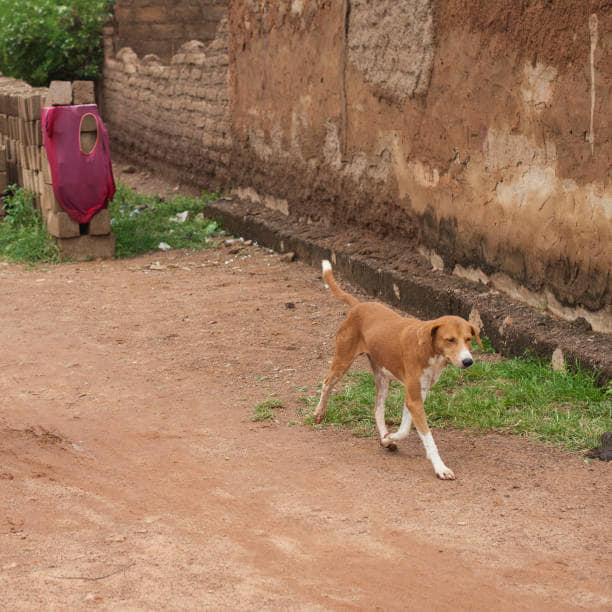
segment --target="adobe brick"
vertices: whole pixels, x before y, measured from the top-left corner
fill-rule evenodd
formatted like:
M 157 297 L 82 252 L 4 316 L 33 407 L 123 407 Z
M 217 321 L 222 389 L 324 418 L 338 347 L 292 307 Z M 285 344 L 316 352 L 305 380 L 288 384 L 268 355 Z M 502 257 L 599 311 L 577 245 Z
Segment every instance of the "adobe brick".
M 51 235 L 58 238 L 72 238 L 80 235 L 80 228 L 79 223 L 70 218 L 68 214 L 62 210 L 58 212 L 49 212 L 46 217 L 47 232 Z
M 123 25 L 124 24 L 130 24 L 133 20 L 133 15 L 131 3 L 125 0 L 120 1 L 114 8 L 114 15 L 116 20 Z
M 94 104 L 95 100 L 94 81 L 80 81 L 78 80 L 73 82 L 73 102 L 75 105 L 82 104 Z
M 168 11 L 165 6 L 143 6 L 145 7 L 140 7 L 133 11 L 133 15 L 132 18 L 134 22 L 157 23 L 168 21 L 169 17 Z
M 110 258 L 114 257 L 115 249 L 115 238 L 113 234 L 103 236 L 98 236 L 84 235 L 72 238 L 60 239 L 57 241 L 63 256 L 78 261 L 101 258 Z
M 41 206 L 44 216 L 48 213 L 52 213 L 65 212 L 60 203 L 56 199 L 53 190 L 52 185 L 45 183 L 44 189 L 41 195 Z
M 106 235 L 111 233 L 111 222 L 110 213 L 108 208 L 103 208 L 90 219 L 89 226 L 89 235 Z
M 68 81 L 51 81 L 49 88 L 49 95 L 47 101 L 49 105 L 72 105 L 72 84 Z

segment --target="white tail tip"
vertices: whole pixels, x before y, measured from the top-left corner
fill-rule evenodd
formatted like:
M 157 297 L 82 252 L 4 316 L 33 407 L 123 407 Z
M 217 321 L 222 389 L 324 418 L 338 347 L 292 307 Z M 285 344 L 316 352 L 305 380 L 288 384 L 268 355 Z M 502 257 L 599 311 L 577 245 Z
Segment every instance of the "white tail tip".
M 330 262 L 327 260 L 322 260 L 322 272 L 324 273 L 327 271 L 331 271 L 332 267 Z

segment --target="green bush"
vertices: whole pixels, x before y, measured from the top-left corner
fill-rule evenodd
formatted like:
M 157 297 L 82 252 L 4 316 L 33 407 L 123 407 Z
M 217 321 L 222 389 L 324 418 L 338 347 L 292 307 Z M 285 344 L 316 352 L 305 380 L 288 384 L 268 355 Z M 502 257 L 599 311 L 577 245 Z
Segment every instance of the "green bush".
M 0 71 L 6 75 L 22 79 L 35 86 L 47 85 L 51 80 L 95 79 L 99 77 L 103 59 L 102 27 L 109 14 L 112 0 L 0 0 Z

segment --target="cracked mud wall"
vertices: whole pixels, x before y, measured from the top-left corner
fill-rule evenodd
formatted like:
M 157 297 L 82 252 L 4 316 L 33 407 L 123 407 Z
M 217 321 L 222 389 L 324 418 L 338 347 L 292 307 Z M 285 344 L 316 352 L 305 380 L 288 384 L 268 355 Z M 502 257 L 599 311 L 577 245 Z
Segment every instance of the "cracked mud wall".
M 609 1 L 463 0 L 296 0 L 227 2 L 215 0 L 199 3 L 199 17 L 192 16 L 196 4 L 186 0 L 176 3 L 171 15 L 157 0 L 117 0 L 114 27 L 107 29 L 102 109 L 116 152 L 148 165 L 167 176 L 200 187 L 232 184 L 238 194 L 304 220 L 321 220 L 332 228 L 360 227 L 404 241 L 408 249 L 418 248 L 436 267 L 486 283 L 567 318 L 585 317 L 595 329 L 612 331 L 611 285 L 612 229 L 611 153 L 612 9 Z M 153 26 L 165 27 L 165 46 L 156 55 L 146 51 L 157 31 Z M 202 40 L 187 41 L 188 33 Z
M 393 0 L 291 1 L 264 3 L 249 0 L 230 7 L 230 77 L 232 140 L 232 173 L 235 184 L 301 218 L 324 220 L 332 226 L 354 224 L 405 239 L 408 247 L 420 242 L 423 251 L 450 271 L 484 280 L 565 316 L 586 316 L 596 328 L 611 329 L 610 286 L 612 194 L 610 180 L 612 10 L 608 2 L 563 0 L 553 3 L 542 2 Z

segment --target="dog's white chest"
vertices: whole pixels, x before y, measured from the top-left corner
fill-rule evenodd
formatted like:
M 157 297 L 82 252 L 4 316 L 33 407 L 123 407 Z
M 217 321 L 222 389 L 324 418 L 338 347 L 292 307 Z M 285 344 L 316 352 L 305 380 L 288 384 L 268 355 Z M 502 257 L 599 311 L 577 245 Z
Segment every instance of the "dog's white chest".
M 424 369 L 420 379 L 422 401 L 424 402 L 428 391 L 438 380 L 445 365 L 445 358 L 441 356 L 433 357 L 429 359 L 427 367 Z

